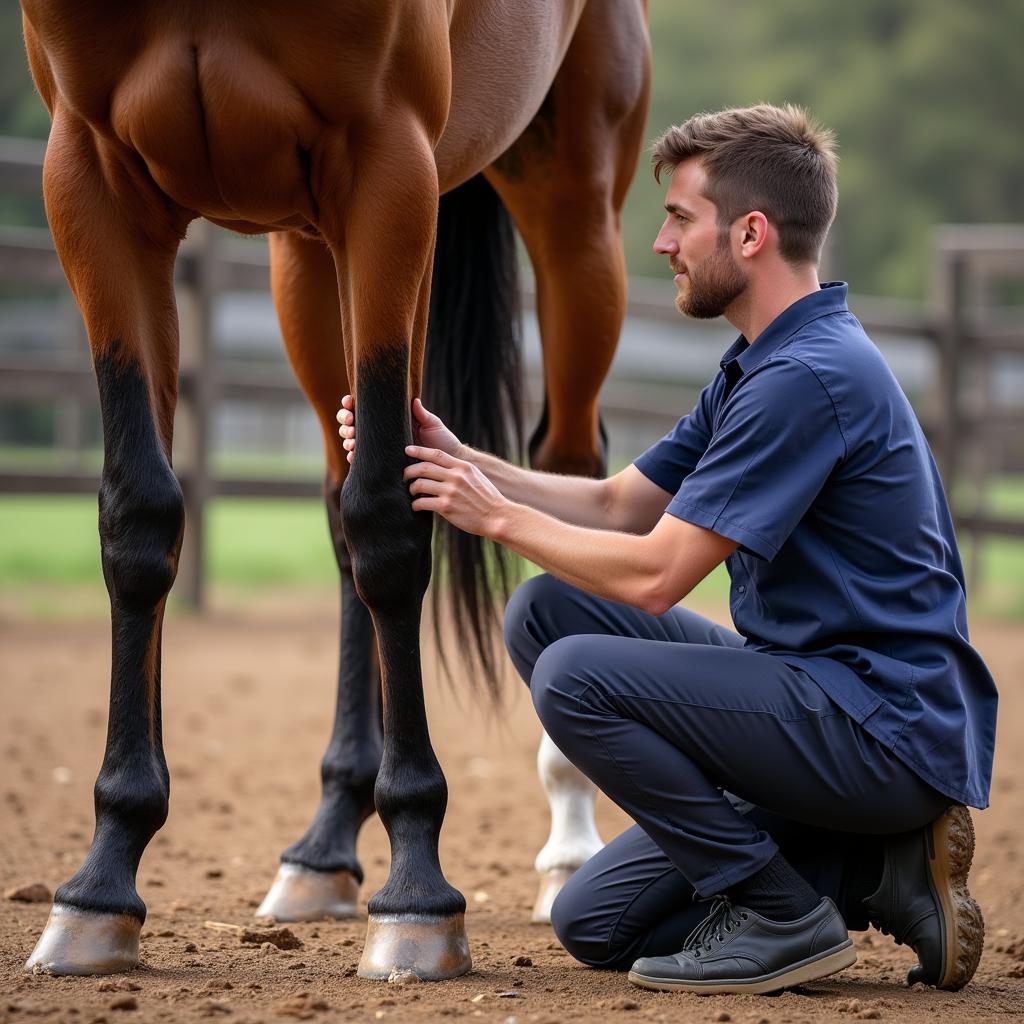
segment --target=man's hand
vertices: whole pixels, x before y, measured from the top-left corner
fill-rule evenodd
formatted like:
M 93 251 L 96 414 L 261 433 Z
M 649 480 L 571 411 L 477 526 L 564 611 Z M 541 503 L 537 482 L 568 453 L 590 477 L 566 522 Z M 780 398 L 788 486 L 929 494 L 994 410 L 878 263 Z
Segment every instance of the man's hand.
M 410 492 L 414 497 L 412 508 L 417 511 L 433 511 L 441 515 L 453 525 L 467 533 L 492 537 L 502 514 L 511 504 L 477 467 L 441 450 L 409 445 L 405 450 L 406 455 L 422 460 L 405 468 L 404 479 L 410 482 Z
M 439 450 L 450 455 L 457 456 L 461 454 L 463 446 L 453 432 L 446 427 L 439 417 L 425 409 L 419 398 L 415 398 L 412 405 L 413 419 L 413 433 L 418 445 Z M 340 425 L 339 434 L 343 439 L 343 446 L 347 452 L 347 461 L 352 464 L 356 445 L 355 432 L 354 399 L 350 394 L 342 398 L 342 407 L 338 412 L 336 418 Z

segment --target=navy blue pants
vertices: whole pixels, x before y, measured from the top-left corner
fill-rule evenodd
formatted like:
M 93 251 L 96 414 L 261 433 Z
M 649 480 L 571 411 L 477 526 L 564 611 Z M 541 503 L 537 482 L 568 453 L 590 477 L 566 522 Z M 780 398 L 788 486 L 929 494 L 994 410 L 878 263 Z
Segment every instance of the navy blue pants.
M 744 649 L 740 636 L 678 605 L 660 617 L 592 595 L 544 574 L 526 581 L 512 596 L 505 614 L 505 642 L 515 667 L 528 685 L 543 727 L 565 756 L 636 822 L 573 875 L 555 902 L 551 920 L 561 942 L 577 959 L 595 966 L 627 970 L 637 957 L 678 952 L 687 933 L 707 912 L 693 900 L 723 891 L 757 872 L 779 850 L 820 894 L 834 898 L 852 928 L 867 927 L 861 907 L 845 897 L 858 862 L 878 854 L 882 836 L 922 827 L 951 802 L 923 781 L 841 710 L 807 674 L 773 656 Z

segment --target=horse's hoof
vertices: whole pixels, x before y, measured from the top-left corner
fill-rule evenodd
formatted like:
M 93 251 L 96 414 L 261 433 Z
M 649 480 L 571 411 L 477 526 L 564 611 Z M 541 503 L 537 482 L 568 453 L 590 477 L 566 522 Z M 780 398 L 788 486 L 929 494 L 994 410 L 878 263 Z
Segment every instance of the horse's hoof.
M 52 907 L 46 926 L 25 966 L 25 971 L 57 975 L 104 975 L 130 971 L 138 966 L 141 922 L 131 915 L 99 913 L 56 904 Z
M 551 924 L 551 910 L 554 900 L 565 884 L 574 872 L 570 869 L 557 868 L 542 873 L 538 892 L 531 916 L 531 923 L 538 924 Z
M 321 872 L 291 863 L 282 863 L 271 887 L 256 913 L 256 917 L 270 917 L 283 922 L 312 921 L 327 918 L 350 918 L 356 914 L 359 884 L 352 873 L 346 870 Z
M 367 939 L 358 969 L 358 976 L 377 980 L 402 981 L 413 975 L 423 981 L 436 981 L 457 977 L 471 970 L 472 962 L 462 914 L 443 917 L 410 913 L 370 915 L 368 922 Z

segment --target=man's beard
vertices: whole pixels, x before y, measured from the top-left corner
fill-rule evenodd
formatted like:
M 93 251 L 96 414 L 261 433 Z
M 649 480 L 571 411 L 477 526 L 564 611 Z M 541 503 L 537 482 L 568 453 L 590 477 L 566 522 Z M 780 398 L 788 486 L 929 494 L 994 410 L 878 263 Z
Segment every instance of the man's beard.
M 737 264 L 729 248 L 729 235 L 721 232 L 714 252 L 703 260 L 699 265 L 688 268 L 687 273 L 688 287 L 676 295 L 676 308 L 686 316 L 697 319 L 711 319 L 721 316 L 731 304 L 746 288 L 748 279 Z

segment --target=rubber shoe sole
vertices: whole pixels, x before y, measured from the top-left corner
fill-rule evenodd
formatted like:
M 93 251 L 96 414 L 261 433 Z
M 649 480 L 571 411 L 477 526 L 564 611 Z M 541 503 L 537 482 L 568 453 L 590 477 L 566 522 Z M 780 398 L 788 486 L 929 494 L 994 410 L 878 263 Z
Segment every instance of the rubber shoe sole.
M 941 976 L 935 984 L 937 988 L 955 991 L 964 987 L 972 978 L 980 961 L 984 938 L 984 922 L 980 908 L 968 890 L 967 879 L 975 850 L 975 835 L 970 813 L 964 805 L 954 805 L 933 822 L 926 836 L 929 860 L 929 883 L 940 910 L 940 923 L 945 954 Z M 921 966 L 915 966 L 908 974 L 907 985 L 924 980 Z
M 680 991 L 705 995 L 734 994 L 766 994 L 820 979 L 836 973 L 852 965 L 858 958 L 851 939 L 839 946 L 775 972 L 748 979 L 718 979 L 707 981 L 682 981 L 645 976 L 631 970 L 628 975 L 629 981 L 643 988 L 662 991 Z

